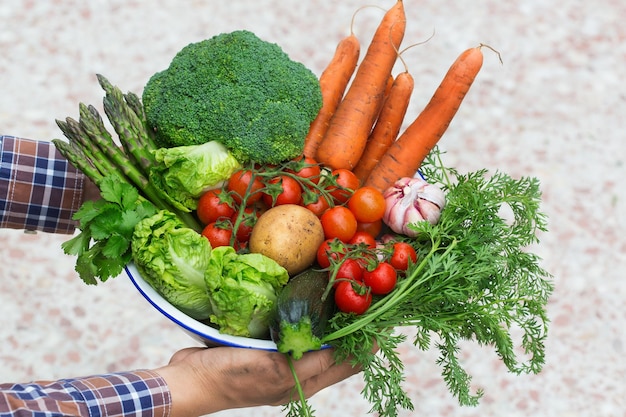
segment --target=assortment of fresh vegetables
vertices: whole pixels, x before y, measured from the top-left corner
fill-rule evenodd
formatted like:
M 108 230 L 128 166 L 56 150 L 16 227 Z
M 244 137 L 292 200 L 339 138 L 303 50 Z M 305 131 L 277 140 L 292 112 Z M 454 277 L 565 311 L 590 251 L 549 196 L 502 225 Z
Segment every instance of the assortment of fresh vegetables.
M 76 268 L 85 283 L 94 284 L 119 274 L 126 263 L 134 261 L 145 280 L 178 309 L 229 334 L 275 340 L 278 350 L 297 360 L 307 351 L 333 345 L 339 361 L 348 360 L 363 367 L 366 396 L 378 416 L 396 416 L 399 408 L 412 409 L 412 403 L 403 388 L 404 368 L 396 349 L 407 337 L 397 330 L 409 326 L 416 332 L 412 342 L 418 349 L 438 348 L 443 380 L 462 405 L 476 405 L 483 392 L 471 390 L 471 378 L 460 363 L 460 341 L 469 340 L 493 347 L 510 372 L 539 372 L 543 364 L 548 322 L 545 308 L 552 289 L 551 277 L 528 247 L 538 242 L 537 234 L 547 229 L 538 181 L 531 177 L 515 179 L 503 173 L 484 170 L 466 174 L 445 166 L 436 145 L 450 123 L 482 65 L 482 46 L 465 50 L 453 64 L 427 106 L 400 134 L 415 82 L 408 69 L 393 75 L 406 25 L 403 1 L 397 0 L 383 18 L 360 63 L 360 40 L 352 33 L 341 41 L 319 81 L 304 65 L 293 61 L 279 48 L 246 31 L 229 32 L 181 49 L 168 68 L 149 79 L 141 99 L 133 93 L 124 94 L 100 75 L 105 111 L 122 145 L 118 148 L 94 107 L 80 104 L 80 120 L 57 121 L 69 142 L 53 140 L 59 150 L 101 188 L 102 201 L 85 203 L 76 215 L 81 233 L 62 245 L 66 252 L 77 256 Z M 304 397 L 286 407 L 290 416 L 313 414 Z M 524 351 L 524 360 L 518 359 L 518 346 Z M 522 332 L 515 340 L 513 329 Z

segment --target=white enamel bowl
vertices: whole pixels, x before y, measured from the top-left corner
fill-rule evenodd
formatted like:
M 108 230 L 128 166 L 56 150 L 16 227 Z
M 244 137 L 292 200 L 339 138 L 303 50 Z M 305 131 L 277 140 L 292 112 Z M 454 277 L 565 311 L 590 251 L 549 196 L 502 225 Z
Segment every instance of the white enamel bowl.
M 161 313 L 176 324 L 193 338 L 210 347 L 221 346 L 226 346 L 247 348 L 265 350 L 276 350 L 276 344 L 269 340 L 263 340 L 222 334 L 216 329 L 192 318 L 183 313 L 168 302 L 149 285 L 142 277 L 134 264 L 131 263 L 126 266 L 126 272 L 134 285 L 146 300 Z

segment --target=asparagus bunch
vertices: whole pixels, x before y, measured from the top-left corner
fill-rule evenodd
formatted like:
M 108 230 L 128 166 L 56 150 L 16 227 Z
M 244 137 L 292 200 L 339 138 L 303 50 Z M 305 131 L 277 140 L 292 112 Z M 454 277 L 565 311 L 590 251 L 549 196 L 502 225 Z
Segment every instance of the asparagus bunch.
M 147 124 L 139 97 L 133 93 L 123 94 L 119 88 L 112 85 L 104 76 L 97 74 L 98 82 L 105 92 L 103 103 L 105 113 L 117 136 L 120 147 L 106 127 L 103 119 L 94 106 L 79 103 L 79 120 L 68 117 L 64 120 L 55 121 L 68 141 L 57 139 L 52 140 L 55 146 L 64 157 L 98 186 L 105 177 L 112 176 L 137 188 L 141 196 L 151 202 L 158 208 L 176 213 L 187 226 L 198 231 L 202 229 L 192 214 L 174 208 L 169 202 L 168 196 L 151 182 L 149 172 L 155 161 L 152 151 L 157 148 Z

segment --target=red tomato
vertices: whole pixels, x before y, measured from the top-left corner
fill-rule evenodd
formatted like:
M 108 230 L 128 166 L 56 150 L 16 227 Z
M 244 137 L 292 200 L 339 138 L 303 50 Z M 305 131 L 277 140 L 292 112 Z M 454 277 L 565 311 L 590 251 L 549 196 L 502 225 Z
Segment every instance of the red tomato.
M 201 234 L 208 239 L 212 248 L 215 248 L 221 246 L 230 246 L 230 242 L 232 237 L 232 229 L 225 227 L 224 225 L 214 222 L 205 226 Z
M 222 189 L 213 189 L 215 190 L 210 190 L 202 194 L 199 199 L 196 213 L 200 222 L 204 225 L 214 222 L 219 219 L 230 218 L 235 213 L 235 209 L 222 200 Z
M 340 281 L 335 290 L 334 297 L 335 303 L 341 312 L 352 313 L 359 315 L 365 313 L 370 306 L 372 301 L 372 296 L 369 290 L 361 284 L 355 281 Z
M 370 233 L 362 231 L 357 230 L 353 236 L 348 242 L 348 243 L 352 244 L 357 245 L 362 243 L 367 245 L 367 247 L 372 249 L 376 248 L 377 243 L 374 237 Z
M 345 203 L 360 185 L 360 181 L 353 172 L 347 169 L 340 168 L 332 171 L 331 175 L 336 178 L 336 186 L 332 184 L 329 188 L 330 193 L 337 203 L 341 204 Z
M 416 263 L 417 259 L 417 255 L 415 250 L 409 243 L 403 242 L 395 242 L 393 246 L 393 250 L 389 263 L 396 269 L 402 271 L 408 270 L 409 260 L 413 263 Z
M 296 171 L 290 169 L 289 171 L 302 178 L 307 179 L 315 184 L 319 182 L 320 178 L 321 170 L 320 166 L 314 158 L 308 157 L 300 157 L 295 160 L 297 163 L 297 167 L 300 168 Z
M 325 211 L 320 218 L 321 223 L 324 230 L 325 237 L 328 239 L 333 238 L 337 238 L 344 242 L 348 242 L 354 235 L 356 231 L 357 223 L 356 219 L 351 211 L 344 206 L 335 206 Z
M 322 195 L 317 194 L 317 201 L 306 204 L 303 206 L 315 214 L 319 219 L 322 215 L 330 206 L 327 199 Z
M 236 234 L 236 238 L 238 242 L 243 243 L 248 241 L 252 232 L 254 226 L 258 217 L 258 215 L 254 209 L 250 207 L 246 207 L 242 216 L 242 219 L 237 230 Z M 234 228 L 239 213 L 234 213 L 230 220 Z
M 363 268 L 360 262 L 355 259 L 351 258 L 347 258 L 342 261 L 337 271 L 335 278 L 336 280 L 334 284 L 335 288 L 340 281 L 347 280 L 362 281 L 363 272 Z
M 321 268 L 329 268 L 331 261 L 331 259 L 338 260 L 345 256 L 345 248 L 340 241 L 333 239 L 327 239 L 319 246 L 317 252 L 316 256 L 317 262 Z
M 382 230 L 382 226 L 383 224 L 382 220 L 380 220 L 373 222 L 369 223 L 357 222 L 357 231 L 362 231 L 366 232 L 375 237 L 379 236 Z
M 230 191 L 234 200 L 239 204 L 243 201 L 243 197 L 247 195 L 246 205 L 251 205 L 256 202 L 261 198 L 262 194 L 260 191 L 264 188 L 263 184 L 251 170 L 247 169 L 241 169 L 232 174 L 228 181 L 227 186 L 228 191 Z
M 371 288 L 372 293 L 378 295 L 383 295 L 389 293 L 395 287 L 397 280 L 397 274 L 395 268 L 390 263 L 384 262 L 380 262 L 376 267 L 376 268 L 370 271 L 366 269 L 363 273 L 363 283 Z
M 300 204 L 302 201 L 302 189 L 298 181 L 293 178 L 286 175 L 282 175 L 269 181 L 269 184 L 279 184 L 282 190 L 274 199 L 272 195 L 263 192 L 263 202 L 269 207 L 286 204 Z
M 385 212 L 385 199 L 382 193 L 373 187 L 365 186 L 355 191 L 348 201 L 348 208 L 352 211 L 359 222 L 369 223 L 377 221 L 382 219 Z

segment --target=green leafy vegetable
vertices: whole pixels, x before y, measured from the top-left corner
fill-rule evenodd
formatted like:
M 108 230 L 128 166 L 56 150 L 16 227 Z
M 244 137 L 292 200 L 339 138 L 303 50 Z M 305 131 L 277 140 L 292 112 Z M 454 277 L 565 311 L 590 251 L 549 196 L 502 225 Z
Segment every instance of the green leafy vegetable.
M 213 248 L 208 266 L 205 272 L 205 279 L 213 312 L 210 319 L 214 323 L 220 326 L 220 331 L 228 334 L 258 338 L 267 338 L 269 334 L 269 322 L 277 297 L 277 291 L 286 284 L 289 278 L 287 271 L 277 263 L 271 259 L 259 254 L 238 254 L 230 245 Z
M 118 276 L 131 258 L 131 241 L 135 225 L 143 219 L 154 214 L 157 209 L 152 203 L 139 196 L 137 189 L 128 183 L 119 180 L 118 176 L 106 176 L 100 182 L 102 200 L 85 202 L 75 214 L 73 218 L 79 222 L 80 234 L 61 244 L 65 254 L 77 256 L 76 269 L 81 279 L 87 284 L 94 285 L 99 281 L 104 282 L 109 278 Z
M 170 203 L 181 210 L 186 211 L 196 210 L 198 199 L 202 193 L 211 188 L 217 188 L 235 172 L 240 166 L 239 162 L 232 155 L 221 143 L 213 141 L 198 145 L 183 146 L 168 148 L 159 148 L 153 152 L 157 164 L 151 167 L 149 175 L 151 182 L 164 191 Z
M 540 266 L 540 259 L 529 250 L 529 246 L 538 242 L 537 233 L 547 230 L 546 217 L 540 210 L 540 193 L 538 180 L 531 178 L 515 179 L 499 171 L 490 177 L 485 169 L 465 175 L 435 165 L 435 159 L 431 157 L 422 169 L 429 182 L 440 184 L 447 193 L 447 202 L 438 224 L 419 222 L 412 226 L 418 233 L 417 237 L 409 240 L 418 252 L 418 263 L 412 266 L 393 292 L 376 300 L 365 314 L 358 316 L 338 313 L 329 322 L 330 329 L 322 340 L 337 347 L 340 359 L 348 358 L 364 366 L 365 395 L 380 416 L 396 416 L 398 407 L 412 410 L 412 405 L 401 385 L 403 378 L 403 368 L 395 349 L 405 336 L 394 334 L 394 330 L 408 325 L 417 331 L 412 343 L 424 351 L 434 343 L 440 354 L 438 362 L 442 369 L 442 376 L 449 389 L 462 405 L 476 405 L 483 393 L 480 389 L 473 393 L 470 387 L 471 377 L 460 364 L 460 341 L 473 340 L 482 345 L 492 346 L 509 370 L 515 373 L 537 373 L 542 369 L 549 320 L 546 313 L 546 305 L 553 288 L 550 274 Z M 380 347 L 379 355 L 374 355 L 371 351 L 374 341 Z M 517 346 L 521 347 L 525 357 L 523 361 L 517 358 Z M 513 339 L 517 331 L 523 332 L 518 341 Z M 502 213 L 509 211 L 510 219 Z
M 153 75 L 145 86 L 142 97 L 148 122 L 155 129 L 157 142 L 164 147 L 199 144 L 209 141 L 220 141 L 243 163 L 250 160 L 261 163 L 277 163 L 300 156 L 311 121 L 316 117 L 322 103 L 321 90 L 317 76 L 302 64 L 292 60 L 278 45 L 259 39 L 253 32 L 238 30 L 187 45 L 176 54 L 168 68 Z
M 175 214 L 165 210 L 161 210 L 152 216 L 144 219 L 136 225 L 132 239 L 132 257 L 143 278 L 160 294 L 173 305 L 191 317 L 200 320 L 208 319 L 211 313 L 210 301 L 204 279 L 205 270 L 207 269 L 211 255 L 211 248 L 207 239 L 185 225 Z

